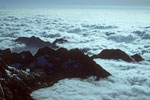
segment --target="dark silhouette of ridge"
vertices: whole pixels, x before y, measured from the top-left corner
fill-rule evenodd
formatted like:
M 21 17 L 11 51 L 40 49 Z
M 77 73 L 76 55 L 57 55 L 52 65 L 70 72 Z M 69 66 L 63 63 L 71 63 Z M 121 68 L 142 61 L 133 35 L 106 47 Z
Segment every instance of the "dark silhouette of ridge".
M 57 46 L 52 44 L 53 43 L 47 42 L 46 42 L 37 37 L 33 36 L 31 37 L 20 37 L 15 40 L 15 42 L 22 43 L 26 45 L 27 47 L 40 48 L 47 46 L 51 48 L 57 48 Z
M 141 55 L 136 54 L 132 56 L 131 57 L 134 61 L 139 62 L 144 60 L 145 59 L 140 56 Z
M 30 95 L 31 92 L 37 89 L 46 87 L 51 86 L 59 81 L 59 80 L 67 78 L 79 78 L 83 79 L 87 78 L 91 76 L 97 76 L 96 80 L 110 76 L 111 74 L 105 70 L 99 65 L 94 62 L 93 59 L 86 55 L 85 55 L 79 50 L 78 49 L 68 50 L 64 48 L 61 48 L 57 50 L 54 50 L 48 47 L 44 47 L 44 48 L 39 49 L 37 53 L 33 56 L 29 51 L 24 51 L 21 53 L 13 53 L 8 49 L 4 50 L 0 50 L 0 99 L 5 100 L 33 100 Z M 30 70 L 31 71 L 27 71 L 25 70 Z M 6 55 L 9 54 L 9 56 Z
M 92 58 L 96 58 L 107 59 L 122 60 L 128 62 L 135 62 L 133 61 L 138 62 L 144 60 L 142 57 L 137 54 L 133 56 L 130 57 L 130 56 L 123 51 L 119 49 L 106 49 L 102 50 L 98 55 L 93 55 Z

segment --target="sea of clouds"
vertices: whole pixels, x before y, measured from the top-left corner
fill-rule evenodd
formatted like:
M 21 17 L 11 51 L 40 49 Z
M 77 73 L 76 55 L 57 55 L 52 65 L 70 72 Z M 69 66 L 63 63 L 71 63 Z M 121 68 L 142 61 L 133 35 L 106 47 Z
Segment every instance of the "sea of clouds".
M 0 49 L 12 48 L 10 49 L 15 52 L 20 52 L 23 50 L 28 50 L 23 44 L 19 44 L 14 42 L 15 39 L 22 36 L 28 37 L 35 36 L 40 37 L 42 40 L 52 42 L 56 39 L 63 38 L 70 42 L 63 44 L 57 44 L 61 47 L 69 49 L 78 48 L 83 51 L 90 56 L 96 54 L 100 53 L 101 50 L 106 49 L 120 49 L 124 51 L 130 55 L 137 53 L 147 60 L 150 60 L 150 9 L 11 9 L 0 9 Z M 150 96 L 150 61 L 144 61 L 140 63 L 128 63 L 121 61 L 94 59 L 99 64 L 105 69 L 113 75 L 106 79 L 102 79 L 99 81 L 95 82 L 93 77 L 85 80 L 75 79 L 68 79 L 62 80 L 50 88 L 42 89 L 36 91 L 31 94 L 35 99 L 40 100 L 127 100 L 125 99 L 134 100 L 149 100 Z

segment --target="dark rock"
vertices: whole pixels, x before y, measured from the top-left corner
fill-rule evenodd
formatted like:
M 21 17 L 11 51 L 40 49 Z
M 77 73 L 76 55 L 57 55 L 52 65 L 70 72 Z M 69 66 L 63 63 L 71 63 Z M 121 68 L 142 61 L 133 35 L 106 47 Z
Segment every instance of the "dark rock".
M 30 92 L 28 91 L 30 91 L 26 85 L 18 76 L 19 75 L 21 71 L 16 71 L 13 69 L 8 68 L 8 67 L 1 59 L 0 61 L 0 71 L 1 75 L 0 80 L 0 91 L 1 97 L 0 95 L 1 100 L 33 100 L 30 96 Z M 15 71 L 16 73 L 16 74 L 14 73 Z M 24 75 L 26 75 L 25 72 Z
M 0 100 L 6 100 L 5 97 L 4 91 L 2 87 L 1 82 L 0 83 Z
M 7 49 L 5 50 L 0 50 L 0 56 L 4 61 L 5 63 L 9 64 L 13 62 L 15 60 L 11 58 L 13 57 L 12 56 L 15 56 L 15 54 L 13 55 L 12 54 L 10 50 L 11 49 Z
M 109 59 L 120 60 L 118 59 L 128 62 L 132 62 L 133 61 L 131 57 L 123 51 L 119 49 L 107 49 L 103 50 L 100 54 L 92 56 L 92 58 L 98 58 L 105 59 Z
M 89 48 L 84 48 L 80 49 L 81 52 L 86 53 L 91 49 Z
M 3 55 L 9 54 L 7 55 L 11 54 L 11 50 L 9 49 L 5 49 L 7 50 L 0 50 L 0 55 L 5 54 Z
M 98 80 L 100 78 L 104 78 L 110 75 L 111 74 L 106 71 L 100 66 L 93 61 L 94 60 L 80 51 L 81 50 L 76 49 L 68 51 L 67 49 L 61 48 L 57 50 L 54 50 L 48 47 L 44 47 L 44 48 L 39 49 L 37 53 L 36 53 L 34 57 L 29 51 L 20 53 L 20 54 L 15 53 L 11 53 L 9 50 L 9 57 L 5 58 L 4 58 L 4 62 L 9 65 L 16 68 L 20 69 L 24 69 L 30 68 L 34 73 L 34 70 L 40 69 L 40 70 L 49 75 L 49 74 L 54 75 L 55 78 L 57 74 L 58 75 L 61 75 L 61 77 L 59 76 L 57 80 L 59 80 L 65 78 L 74 78 L 76 77 L 81 78 L 85 78 L 91 76 L 97 76 Z M 5 51 L 4 54 L 2 53 L 4 56 L 5 57 Z M 3 55 L 2 57 L 3 60 Z
M 21 70 L 22 68 L 18 69 L 6 65 L 8 62 L 5 65 L 5 61 L 2 61 L 3 57 L 0 60 L 0 99 L 3 100 L 32 100 L 31 96 L 30 98 L 30 93 L 33 91 L 37 89 L 46 87 L 50 86 L 54 84 L 58 81 L 62 79 L 69 78 L 79 78 L 83 79 L 92 76 L 96 76 L 97 80 L 101 78 L 105 78 L 111 75 L 110 73 L 106 71 L 99 65 L 94 62 L 93 59 L 88 56 L 83 54 L 80 50 L 76 49 L 75 49 L 68 51 L 67 49 L 61 48 L 57 50 L 54 50 L 48 47 L 44 47 L 44 48 L 39 49 L 35 56 L 32 56 L 32 55 L 29 51 L 20 53 L 20 54 L 15 53 L 11 53 L 10 50 L 3 51 L 0 53 L 4 56 L 6 51 L 10 54 L 10 58 L 15 62 L 12 63 L 17 63 L 22 64 L 22 66 L 20 66 L 26 68 L 24 69 L 28 69 L 32 70 L 28 72 Z M 8 58 L 4 60 L 11 60 Z M 28 67 L 24 67 L 25 66 L 29 66 Z
M 45 48 L 39 49 L 39 50 L 35 56 L 35 61 L 32 63 L 30 65 L 31 70 L 34 71 L 34 69 L 42 69 L 53 78 L 58 78 L 54 80 L 58 80 L 66 78 L 86 78 L 90 76 L 97 76 L 97 79 L 102 78 L 104 78 L 110 75 L 111 74 L 106 71 L 100 66 L 94 62 L 92 58 L 88 57 L 88 56 L 83 54 L 80 50 L 76 49 L 68 51 L 67 49 L 61 48 L 57 50 L 56 51 L 51 49 L 47 47 L 43 47 Z
M 33 55 L 29 52 L 31 51 L 25 51 L 21 52 L 22 53 L 15 55 L 17 56 L 13 56 L 13 57 L 15 60 L 10 66 L 18 68 L 22 67 L 20 68 L 22 69 L 27 68 L 29 64 L 33 61 Z
M 134 61 L 139 62 L 144 60 L 140 55 L 136 54 L 130 57 L 134 59 Z
M 22 43 L 26 45 L 28 47 L 37 48 L 41 48 L 47 46 L 52 48 L 56 48 L 58 47 L 49 42 L 46 42 L 37 37 L 33 36 L 31 37 L 27 38 L 29 37 L 20 37 L 15 40 L 15 42 Z
M 68 42 L 68 41 L 62 38 L 58 39 L 56 39 L 53 43 L 55 46 L 57 43 L 61 44 L 67 42 Z
M 55 50 L 48 48 L 50 47 L 45 47 L 40 49 L 39 49 L 37 53 L 36 52 L 35 57 L 37 57 L 48 54 L 48 55 L 51 54 L 55 55 L 56 51 L 55 53 Z
M 18 54 L 19 53 L 11 53 L 10 49 L 5 49 L 7 50 L 0 50 L 0 56 L 4 61 L 6 64 L 12 66 L 16 68 L 21 68 L 22 69 L 26 67 L 33 61 L 33 57 L 31 53 L 29 51 L 25 51 Z

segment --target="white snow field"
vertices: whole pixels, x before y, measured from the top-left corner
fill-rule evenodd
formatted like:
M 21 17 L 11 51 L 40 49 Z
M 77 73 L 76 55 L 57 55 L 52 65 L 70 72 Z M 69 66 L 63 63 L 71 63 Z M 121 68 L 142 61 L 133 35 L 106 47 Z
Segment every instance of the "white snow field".
M 122 61 L 95 59 L 93 59 L 105 69 L 113 75 L 106 79 L 102 79 L 98 81 L 94 81 L 94 77 L 89 77 L 91 78 L 83 80 L 77 79 L 65 79 L 60 81 L 52 87 L 42 89 L 34 91 L 31 95 L 35 100 L 150 100 L 150 62 L 147 60 L 150 60 L 150 8 L 100 8 L 98 9 L 0 9 L 0 49 L 10 48 L 16 52 L 20 52 L 25 45 L 15 43 L 13 40 L 21 36 L 36 36 L 41 38 L 42 40 L 52 42 L 56 39 L 63 38 L 69 41 L 68 43 L 58 44 L 61 48 L 62 47 L 69 49 L 78 48 L 86 52 L 84 53 L 90 56 L 99 53 L 104 49 L 120 49 L 126 52 L 127 54 L 132 55 L 136 53 L 140 54 L 146 60 L 139 63 L 129 63 Z

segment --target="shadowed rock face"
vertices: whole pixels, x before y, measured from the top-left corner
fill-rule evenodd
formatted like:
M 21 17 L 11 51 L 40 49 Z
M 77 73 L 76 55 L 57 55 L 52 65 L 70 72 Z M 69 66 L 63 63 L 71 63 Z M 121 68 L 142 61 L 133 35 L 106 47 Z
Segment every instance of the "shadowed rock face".
M 4 61 L 5 62 L 8 64 L 9 64 L 15 61 L 13 60 L 15 59 L 11 59 L 15 56 L 16 56 L 16 54 L 12 54 L 10 50 L 11 49 L 7 49 L 5 50 L 0 50 L 0 56 Z
M 56 51 L 51 49 L 47 47 L 40 49 L 39 50 L 35 56 L 35 58 L 34 62 L 30 64 L 30 67 L 32 71 L 35 69 L 39 68 L 40 69 L 44 69 L 45 72 L 51 76 L 53 75 L 59 79 L 68 78 L 85 78 L 91 76 L 97 76 L 98 80 L 100 78 L 104 78 L 110 75 L 110 73 L 106 72 L 103 68 L 94 62 L 92 58 L 88 57 L 88 56 L 83 54 L 80 50 L 76 49 L 68 51 L 67 49 L 61 48 L 57 50 Z
M 128 62 L 135 62 L 133 61 L 138 62 L 144 60 L 140 55 L 136 54 L 132 56 L 130 56 L 123 51 L 119 49 L 106 49 L 104 50 L 97 55 L 93 55 L 92 58 L 96 58 L 107 59 L 122 60 Z
M 33 36 L 29 38 L 27 37 L 20 37 L 15 40 L 15 42 L 22 43 L 26 45 L 28 47 L 37 48 L 41 48 L 47 46 L 51 48 L 56 48 L 58 47 L 49 42 L 46 42 L 37 37 Z
M 46 87 L 52 85 L 51 82 L 53 80 L 50 80 L 46 77 L 49 77 L 43 74 L 45 73 L 37 72 L 28 72 L 11 67 L 8 67 L 0 58 L 0 100 L 33 100 L 31 96 L 30 95 L 31 92 L 37 89 Z
M 79 78 L 83 79 L 92 76 L 96 76 L 98 80 L 99 79 L 101 78 L 105 78 L 111 75 L 110 73 L 106 71 L 99 65 L 94 62 L 93 59 L 88 56 L 83 54 L 80 50 L 76 49 L 68 51 L 67 49 L 61 48 L 57 50 L 50 49 L 49 47 L 46 47 L 39 49 L 37 53 L 33 57 L 29 51 L 20 53 L 20 54 L 15 53 L 11 53 L 10 49 L 5 50 L 1 50 L 0 54 L 2 59 L 0 59 L 0 100 L 32 100 L 31 96 L 30 98 L 30 93 L 34 90 L 45 87 L 50 86 L 54 84 L 58 81 L 65 78 Z M 27 72 L 20 69 L 29 69 L 32 71 Z M 21 64 L 21 66 L 17 70 L 16 68 L 17 64 Z M 8 57 L 5 58 L 8 52 L 10 58 Z M 8 67 L 7 64 L 11 66 Z M 5 60 L 6 62 L 6 64 L 5 65 Z M 9 61 L 6 60 L 11 60 Z M 9 67 L 12 66 L 14 67 Z
M 7 49 L 5 50 L 0 50 L 0 56 L 7 65 L 10 65 L 16 68 L 20 69 L 24 69 L 33 61 L 33 57 L 31 53 L 28 51 L 24 51 L 20 53 L 13 53 L 9 50 L 11 49 Z
M 9 57 L 4 57 L 8 54 L 5 54 L 5 50 L 2 52 L 0 54 L 4 56 L 0 56 L 4 61 L 7 65 L 20 69 L 31 69 L 33 72 L 38 69 L 39 70 L 43 71 L 48 75 L 52 76 L 53 75 L 56 77 L 55 75 L 59 75 L 58 78 L 58 80 L 65 78 L 77 78 L 75 77 L 81 78 L 85 78 L 91 76 L 97 76 L 98 80 L 100 78 L 104 78 L 110 75 L 111 74 L 106 71 L 100 66 L 93 61 L 93 59 L 88 56 L 83 54 L 80 50 L 76 49 L 75 49 L 68 51 L 67 49 L 61 48 L 57 50 L 54 50 L 48 47 L 44 47 L 44 48 L 39 49 L 37 53 L 33 56 L 32 55 L 29 51 L 20 53 L 20 54 L 15 53 L 11 53 L 8 49 L 9 53 Z M 4 52 L 4 55 L 3 53 Z
M 131 62 L 133 61 L 132 58 L 123 51 L 119 49 L 106 49 L 104 50 L 100 53 L 100 54 L 92 56 L 94 58 L 108 59 L 110 59 L 119 60 L 119 59 L 124 61 Z
M 0 74 L 1 72 L 0 81 L 0 100 L 33 100 L 30 96 L 29 88 L 28 88 L 23 80 L 23 76 L 24 78 L 28 75 L 27 74 L 21 71 L 16 71 L 18 70 L 8 68 L 8 67 L 1 59 L 0 61 Z M 21 78 L 22 76 L 22 80 Z

